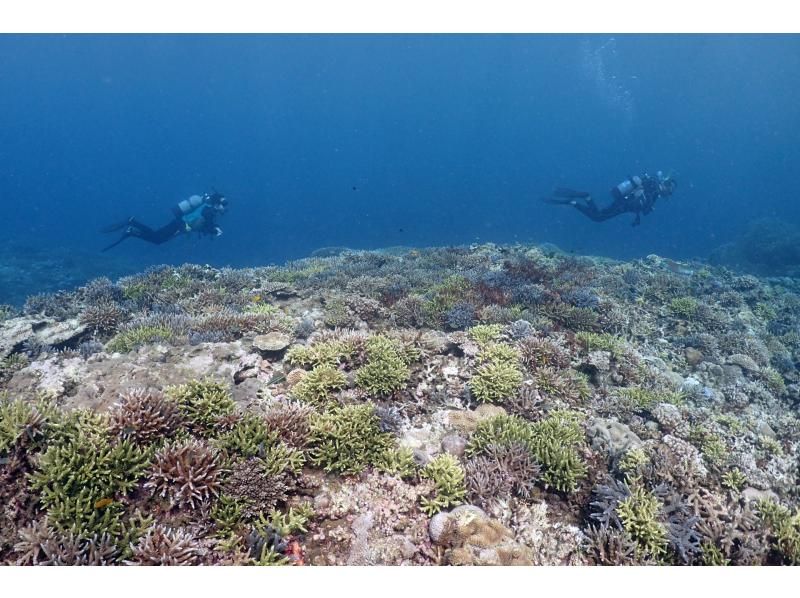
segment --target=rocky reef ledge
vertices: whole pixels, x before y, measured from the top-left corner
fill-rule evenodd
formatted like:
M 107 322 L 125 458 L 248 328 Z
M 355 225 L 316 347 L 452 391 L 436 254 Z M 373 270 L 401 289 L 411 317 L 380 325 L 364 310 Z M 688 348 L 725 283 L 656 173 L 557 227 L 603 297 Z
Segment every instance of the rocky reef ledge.
M 709 565 L 800 564 L 800 517 L 798 503 L 800 296 L 794 278 L 762 279 L 699 263 L 679 263 L 655 256 L 629 263 L 565 255 L 549 247 L 480 245 L 472 247 L 354 251 L 339 248 L 281 266 L 234 270 L 197 265 L 163 266 L 115 281 L 99 278 L 75 290 L 29 297 L 22 310 L 0 307 L 0 562 L 33 565 L 129 564 L 442 565 L 662 564 Z

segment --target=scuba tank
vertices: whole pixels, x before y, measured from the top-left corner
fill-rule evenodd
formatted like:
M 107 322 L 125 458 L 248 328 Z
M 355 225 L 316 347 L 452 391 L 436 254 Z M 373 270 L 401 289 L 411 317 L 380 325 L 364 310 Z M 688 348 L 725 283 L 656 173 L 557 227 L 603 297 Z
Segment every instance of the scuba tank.
M 189 198 L 178 203 L 172 210 L 176 218 L 182 218 L 204 204 L 204 198 L 198 195 L 191 195 Z
M 174 207 L 172 211 L 176 218 L 182 221 L 187 232 L 199 229 L 204 225 L 205 219 L 203 216 L 203 211 L 207 204 L 206 198 L 198 195 L 194 195 L 180 202 Z
M 612 193 L 616 196 L 621 199 L 627 196 L 642 185 L 642 179 L 638 176 L 632 176 L 634 177 L 629 177 L 612 189 Z

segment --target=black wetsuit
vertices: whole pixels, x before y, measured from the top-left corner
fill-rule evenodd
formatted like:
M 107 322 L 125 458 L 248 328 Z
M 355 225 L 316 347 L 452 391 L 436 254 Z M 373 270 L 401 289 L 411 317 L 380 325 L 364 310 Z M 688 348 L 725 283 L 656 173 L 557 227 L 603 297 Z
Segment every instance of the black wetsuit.
M 107 228 L 103 232 L 111 232 L 118 230 L 125 229 L 121 237 L 116 241 L 102 250 L 106 251 L 116 246 L 129 237 L 136 237 L 153 244 L 160 245 L 172 239 L 185 232 L 196 232 L 206 235 L 216 236 L 219 232 L 215 219 L 217 212 L 211 205 L 205 205 L 201 212 L 201 218 L 194 221 L 189 226 L 178 212 L 173 219 L 165 225 L 157 229 L 153 229 L 134 218 L 130 218 L 122 223 Z
M 611 191 L 613 202 L 604 208 L 599 208 L 589 193 L 567 189 L 557 189 L 552 197 L 544 199 L 549 203 L 564 204 L 571 204 L 582 213 L 595 222 L 601 222 L 625 213 L 631 213 L 636 214 L 632 226 L 640 225 L 642 213 L 646 215 L 652 212 L 655 202 L 661 195 L 659 180 L 646 174 L 641 177 L 641 186 L 635 188 L 624 197 L 615 186 Z

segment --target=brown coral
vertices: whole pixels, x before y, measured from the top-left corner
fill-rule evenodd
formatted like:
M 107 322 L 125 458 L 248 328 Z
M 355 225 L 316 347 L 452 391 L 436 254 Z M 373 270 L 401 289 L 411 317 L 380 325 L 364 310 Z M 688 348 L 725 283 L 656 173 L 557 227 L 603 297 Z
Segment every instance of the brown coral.
M 182 417 L 177 403 L 156 392 L 140 388 L 127 390 L 121 394 L 119 402 L 113 406 L 110 415 L 110 423 L 112 432 L 140 443 L 150 443 L 169 436 L 178 429 L 182 421 Z
M 186 566 L 199 564 L 203 553 L 196 545 L 196 540 L 188 531 L 181 529 L 171 529 L 159 524 L 152 526 L 133 548 L 133 556 L 130 564 L 157 566 Z
M 124 319 L 125 315 L 124 311 L 115 303 L 108 301 L 103 301 L 85 308 L 80 317 L 80 321 L 91 331 L 103 334 L 109 334 L 113 333 Z
M 203 442 L 193 440 L 177 444 L 168 444 L 156 454 L 154 466 L 144 487 L 150 489 L 157 495 L 168 499 L 173 507 L 187 507 L 194 509 L 198 507 L 212 496 L 218 496 L 224 471 L 221 461 L 220 453 Z
M 469 495 L 477 504 L 484 506 L 493 500 L 507 498 L 514 495 L 529 499 L 541 472 L 541 467 L 531 456 L 530 451 L 522 444 L 510 444 L 508 445 L 489 445 L 482 454 L 467 461 L 465 466 L 467 490 Z
M 310 432 L 309 416 L 315 411 L 311 406 L 295 402 L 282 402 L 269 408 L 264 415 L 264 420 L 269 430 L 277 432 L 281 440 L 292 447 L 303 448 L 307 445 Z
M 224 486 L 226 495 L 238 500 L 242 506 L 244 514 L 252 518 L 261 512 L 268 512 L 276 506 L 278 502 L 286 500 L 291 483 L 286 474 L 273 475 L 268 472 L 265 464 L 260 458 L 251 458 L 233 466 L 231 475 L 227 479 Z
M 92 566 L 113 564 L 119 553 L 112 539 L 108 534 L 94 535 L 90 538 L 81 538 L 72 532 L 62 533 L 58 532 L 51 527 L 46 517 L 19 530 L 19 541 L 14 548 L 19 555 L 17 565 L 35 565 Z

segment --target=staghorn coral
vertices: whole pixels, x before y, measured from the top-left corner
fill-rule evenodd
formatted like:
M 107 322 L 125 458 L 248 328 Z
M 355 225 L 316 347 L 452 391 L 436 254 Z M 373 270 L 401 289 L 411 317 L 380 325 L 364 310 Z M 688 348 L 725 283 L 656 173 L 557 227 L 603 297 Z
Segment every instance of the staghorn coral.
M 563 346 L 559 339 L 552 337 L 529 336 L 521 341 L 518 345 L 521 361 L 527 370 L 532 372 L 542 367 L 565 368 L 569 366 L 570 360 L 570 354 L 567 348 Z
M 113 333 L 125 317 L 125 313 L 116 303 L 104 301 L 92 304 L 81 313 L 80 322 L 90 331 L 104 335 Z
M 360 473 L 368 464 L 374 464 L 391 444 L 390 435 L 380 432 L 379 419 L 372 405 L 351 405 L 340 407 L 335 407 L 324 413 L 316 413 L 311 416 L 311 431 L 309 442 L 311 462 L 329 472 L 348 474 Z
M 295 398 L 314 405 L 322 405 L 332 400 L 332 394 L 346 387 L 347 379 L 343 372 L 330 365 L 323 364 L 315 367 L 302 378 L 291 390 L 291 395 Z
M 15 564 L 22 565 L 89 566 L 107 565 L 115 563 L 120 553 L 111 536 L 106 533 L 85 538 L 81 538 L 72 531 L 61 532 L 51 527 L 46 516 L 19 530 L 19 540 L 13 548 L 19 556 Z
M 201 432 L 213 430 L 218 420 L 224 416 L 234 414 L 235 404 L 226 385 L 221 382 L 210 379 L 204 380 L 193 380 L 185 384 L 166 388 L 164 393 L 168 398 L 177 402 L 181 412 L 193 430 Z
M 81 417 L 79 412 L 66 417 L 54 432 L 48 448 L 37 460 L 35 469 L 30 476 L 30 487 L 39 493 L 39 500 L 47 511 L 51 524 L 61 529 L 73 529 L 85 537 L 108 532 L 113 535 L 122 534 L 123 506 L 112 498 L 131 491 L 147 468 L 150 459 L 146 451 L 125 440 L 110 444 L 109 431 L 104 423 Z M 111 502 L 99 508 L 106 500 Z
M 644 554 L 656 558 L 664 556 L 667 548 L 667 533 L 664 526 L 658 519 L 661 504 L 654 495 L 637 485 L 632 490 L 630 495 L 617 504 L 616 511 L 623 528 L 637 543 Z
M 275 508 L 277 504 L 286 500 L 289 492 L 293 487 L 293 483 L 288 475 L 283 472 L 275 474 L 269 471 L 269 467 L 262 459 L 254 457 L 234 464 L 229 475 L 226 479 L 224 485 L 224 493 L 240 502 L 244 515 L 251 518 Z
M 433 496 L 421 496 L 421 509 L 430 516 L 444 509 L 461 504 L 466 496 L 465 477 L 465 472 L 456 458 L 448 453 L 442 453 L 430 461 L 420 472 L 421 477 L 432 481 L 434 485 Z
M 384 396 L 405 387 L 409 379 L 410 375 L 408 354 L 398 342 L 385 336 L 377 335 L 368 339 L 365 348 L 367 362 L 357 370 L 355 380 L 358 387 L 370 394 Z
M 588 541 L 587 551 L 590 557 L 596 564 L 612 566 L 638 565 L 643 564 L 641 555 L 637 555 L 638 543 L 622 530 L 605 525 L 598 526 L 590 525 L 586 534 Z
M 515 496 L 529 499 L 541 473 L 541 467 L 532 457 L 527 447 L 521 443 L 511 443 L 506 445 L 488 445 L 480 455 L 468 460 L 465 466 L 467 492 L 469 497 L 479 505 L 486 507 L 490 501 Z
M 33 445 L 39 444 L 44 439 L 48 426 L 48 415 L 52 416 L 51 408 L 45 403 L 40 402 L 38 406 L 19 400 L 10 400 L 0 395 L 0 455 L 8 452 L 15 447 L 25 448 L 30 451 Z
M 132 388 L 121 393 L 119 402 L 114 405 L 109 413 L 110 431 L 122 438 L 129 439 L 140 444 L 150 444 L 170 436 L 177 431 L 183 422 L 178 403 L 154 391 L 142 388 Z
M 310 418 L 314 411 L 313 407 L 294 402 L 281 402 L 270 407 L 264 414 L 264 420 L 268 428 L 275 431 L 283 442 L 292 447 L 303 448 L 307 446 L 310 433 Z
M 225 470 L 219 452 L 199 440 L 190 440 L 185 442 L 167 443 L 156 455 L 145 488 L 151 490 L 153 494 L 167 499 L 172 507 L 196 509 L 208 501 L 213 496 L 218 496 Z
M 224 451 L 230 456 L 241 456 L 246 457 L 263 456 L 276 444 L 278 437 L 278 432 L 270 430 L 264 418 L 256 414 L 250 413 L 245 413 L 234 422 L 223 432 L 212 441 L 213 445 Z
M 135 545 L 129 564 L 156 566 L 183 566 L 198 565 L 202 563 L 203 552 L 197 545 L 197 541 L 191 533 L 184 529 L 172 529 L 161 524 L 157 524 L 148 529 Z
M 500 415 L 480 421 L 467 447 L 467 456 L 483 454 L 490 445 L 506 445 L 518 443 L 526 447 L 534 461 L 542 467 L 541 481 L 545 488 L 553 488 L 560 492 L 570 492 L 576 490 L 579 482 L 587 473 L 586 465 L 578 452 L 578 448 L 584 440 L 584 434 L 579 423 L 581 418 L 577 413 L 568 411 L 554 411 L 540 421 L 530 423 L 516 416 Z

